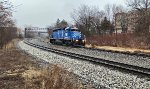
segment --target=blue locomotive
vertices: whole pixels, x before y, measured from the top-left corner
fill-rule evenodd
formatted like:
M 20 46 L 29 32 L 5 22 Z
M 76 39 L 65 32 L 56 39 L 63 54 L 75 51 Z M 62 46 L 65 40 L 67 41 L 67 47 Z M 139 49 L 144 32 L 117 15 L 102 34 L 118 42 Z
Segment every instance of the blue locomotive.
M 80 45 L 85 46 L 85 44 L 86 40 L 85 35 L 83 35 L 79 29 L 75 27 L 68 27 L 64 28 L 61 28 L 53 30 L 52 34 L 50 36 L 50 43 L 60 43 L 68 45 Z

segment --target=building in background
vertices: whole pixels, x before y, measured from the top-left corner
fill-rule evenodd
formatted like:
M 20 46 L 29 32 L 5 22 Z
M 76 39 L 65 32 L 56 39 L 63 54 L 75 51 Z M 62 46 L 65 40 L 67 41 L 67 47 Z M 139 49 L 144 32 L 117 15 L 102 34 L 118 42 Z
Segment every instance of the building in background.
M 129 33 L 132 33 L 134 31 L 135 27 L 135 26 L 137 23 L 139 16 L 139 12 L 137 10 L 134 10 L 130 11 L 126 13 L 125 12 L 117 13 L 115 16 L 115 28 L 118 34 L 119 33 L 127 33 L 125 32 Z
M 115 16 L 115 28 L 117 32 L 117 33 L 121 33 L 129 31 L 128 30 L 128 14 L 123 12 L 119 13 L 118 12 Z
M 139 12 L 136 10 L 132 11 L 129 11 L 128 14 L 128 32 L 133 32 L 135 28 L 135 26 L 136 26 L 138 22 L 137 22 L 139 18 Z

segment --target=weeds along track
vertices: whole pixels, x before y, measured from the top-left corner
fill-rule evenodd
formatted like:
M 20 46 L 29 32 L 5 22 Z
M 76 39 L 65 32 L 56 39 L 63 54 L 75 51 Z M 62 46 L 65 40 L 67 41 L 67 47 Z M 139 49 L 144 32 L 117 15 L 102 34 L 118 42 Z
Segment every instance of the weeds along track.
M 131 72 L 143 74 L 150 75 L 150 68 L 143 66 L 139 65 L 138 67 L 138 65 L 130 64 L 126 62 L 123 62 L 115 61 L 103 58 L 93 57 L 96 55 L 92 56 L 85 53 L 88 52 L 83 50 L 84 54 L 84 56 L 82 53 L 78 53 L 78 51 L 74 50 L 77 52 L 71 52 L 69 49 L 65 48 L 67 50 L 64 50 L 57 48 L 44 45 L 41 43 L 37 44 L 39 43 L 29 40 L 31 39 L 26 40 L 28 39 L 24 40 L 24 43 L 29 44 L 27 45 L 33 46 L 40 49 L 51 52 L 59 54 L 64 56 L 68 56 L 73 58 L 80 59 L 92 62 L 97 64 L 101 64 L 115 68 L 123 70 L 126 70 Z M 134 57 L 138 55 L 131 55 L 133 56 L 126 54 L 124 54 L 128 57 Z M 149 59 L 149 57 L 145 59 L 142 59 L 148 63 L 150 61 Z M 117 55 L 125 55 L 120 53 L 119 53 Z M 138 60 L 137 58 L 137 61 L 141 61 L 140 57 Z M 144 64 L 146 65 L 150 65 L 150 64 Z M 117 57 L 115 56 L 114 56 L 115 58 Z M 65 51 L 68 50 L 70 51 Z M 144 58 L 146 57 L 141 57 Z M 77 47 L 76 49 L 78 49 Z M 73 50 L 72 48 L 71 50 Z M 89 48 L 88 50 L 90 50 Z M 119 57 L 121 56 L 117 56 Z M 128 61 L 127 59 L 126 61 Z M 131 59 L 132 61 L 132 58 Z

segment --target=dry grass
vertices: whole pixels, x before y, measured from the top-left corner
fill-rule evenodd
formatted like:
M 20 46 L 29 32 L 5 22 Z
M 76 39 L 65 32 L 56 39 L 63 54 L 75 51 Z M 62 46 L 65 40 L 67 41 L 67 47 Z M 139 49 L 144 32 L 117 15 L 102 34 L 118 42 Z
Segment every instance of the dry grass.
M 79 81 L 77 77 L 76 77 L 71 73 L 63 69 L 57 65 L 58 66 L 51 65 L 43 62 L 39 60 L 36 60 L 28 55 L 16 49 L 13 44 L 10 44 L 14 46 L 11 46 L 7 47 L 7 50 L 0 50 L 0 89 L 83 89 L 88 88 L 86 89 L 91 89 L 89 86 L 89 88 L 82 85 L 81 81 Z
M 33 85 L 35 89 L 91 89 L 90 87 L 86 87 L 82 85 L 81 81 L 80 81 L 76 78 L 75 77 L 75 76 L 67 71 L 66 71 L 61 68 L 57 66 L 51 66 L 51 68 L 47 67 L 49 68 L 41 70 L 32 69 L 25 71 L 22 76 L 24 77 L 25 81 L 25 86 L 27 89 L 31 88 L 33 89 Z M 37 85 L 39 86 L 34 86 Z
M 104 46 L 95 46 L 94 48 L 102 49 L 116 51 L 125 52 L 129 52 L 133 53 L 138 52 L 143 53 L 150 54 L 150 50 L 146 50 L 133 48 L 128 48 L 118 47 Z M 89 45 L 86 46 L 91 47 Z
M 119 49 L 122 51 L 138 51 L 145 52 L 149 53 L 150 49 L 150 42 L 144 38 L 142 37 L 136 37 L 132 34 L 117 34 L 117 37 L 114 33 L 113 35 L 109 35 L 97 36 L 92 36 L 87 38 L 87 44 L 91 44 L 86 46 L 88 47 L 101 48 L 112 50 L 118 50 L 118 47 L 120 47 Z

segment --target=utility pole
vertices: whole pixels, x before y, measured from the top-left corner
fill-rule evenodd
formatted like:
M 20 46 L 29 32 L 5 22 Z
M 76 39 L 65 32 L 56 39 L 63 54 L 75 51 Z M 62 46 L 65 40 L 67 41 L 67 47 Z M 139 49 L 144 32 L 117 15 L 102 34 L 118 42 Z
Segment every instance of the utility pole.
M 26 34 L 27 28 L 25 28 L 24 38 L 25 37 L 26 39 Z
M 116 37 L 115 41 L 116 39 L 115 45 L 117 48 L 117 26 L 116 28 L 117 24 L 116 22 L 117 20 L 116 21 L 117 14 L 115 14 L 115 33 Z

